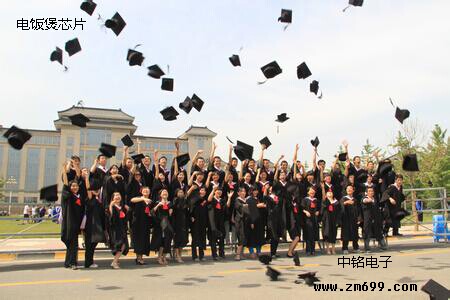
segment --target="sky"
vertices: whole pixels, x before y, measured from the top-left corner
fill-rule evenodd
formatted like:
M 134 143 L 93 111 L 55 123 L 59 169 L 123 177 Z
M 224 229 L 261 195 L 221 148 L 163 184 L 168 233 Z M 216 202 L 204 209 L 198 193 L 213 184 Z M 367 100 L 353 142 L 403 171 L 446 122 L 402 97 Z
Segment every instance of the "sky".
M 261 138 L 267 135 L 273 144 L 265 154 L 273 160 L 284 154 L 290 161 L 296 143 L 300 144 L 299 159 L 310 160 L 313 151 L 309 141 L 317 135 L 321 141 L 319 151 L 320 157 L 330 161 L 344 138 L 350 145 L 350 155 L 358 155 L 367 138 L 376 146 L 384 147 L 392 142 L 401 125 L 394 117 L 394 109 L 389 103 L 390 96 L 398 107 L 410 109 L 411 117 L 404 122 L 418 122 L 424 130 L 430 130 L 436 124 L 449 128 L 450 88 L 450 18 L 450 0 L 366 0 L 363 7 L 351 7 L 343 14 L 346 0 L 257 0 L 200 1 L 94 0 L 98 5 L 92 18 L 78 8 L 82 1 L 64 0 L 29 1 L 9 1 L 0 12 L 0 35 L 2 39 L 0 50 L 0 124 L 6 127 L 14 125 L 32 129 L 53 129 L 57 113 L 83 100 L 85 106 L 120 109 L 136 118 L 137 134 L 155 136 L 180 136 L 190 125 L 206 126 L 217 133 L 218 154 L 225 157 L 229 147 L 225 136 L 251 144 L 257 149 Z M 83 18 L 86 22 L 83 30 L 57 31 L 23 31 L 16 28 L 17 19 L 48 18 Z M 193 111 L 187 116 L 182 110 L 177 121 L 164 122 L 158 112 L 167 106 L 176 106 L 194 92 L 206 102 L 201 112 Z M 71 57 L 64 56 L 67 72 L 57 63 L 48 61 L 50 54 L 56 46 L 64 48 L 65 41 L 79 37 L 83 50 Z M 160 81 L 148 77 L 146 65 L 170 66 L 169 76 L 175 79 L 175 92 L 161 91 Z M 128 24 L 117 38 L 97 20 L 98 12 L 105 20 L 118 11 Z M 259 68 L 275 59 L 284 72 L 262 85 L 255 84 L 265 78 Z M 143 44 L 137 49 L 145 55 L 143 67 L 130 67 L 126 60 L 126 52 L 137 44 Z M 293 23 L 284 31 L 277 19 L 282 8 L 293 10 Z M 296 67 L 303 62 L 307 63 L 314 75 L 304 81 L 296 78 Z M 309 83 L 314 79 L 320 82 L 323 98 L 319 99 L 309 92 Z M 242 67 L 234 68 L 227 58 L 233 54 L 240 54 Z M 285 111 L 291 119 L 282 124 L 274 122 L 277 115 Z

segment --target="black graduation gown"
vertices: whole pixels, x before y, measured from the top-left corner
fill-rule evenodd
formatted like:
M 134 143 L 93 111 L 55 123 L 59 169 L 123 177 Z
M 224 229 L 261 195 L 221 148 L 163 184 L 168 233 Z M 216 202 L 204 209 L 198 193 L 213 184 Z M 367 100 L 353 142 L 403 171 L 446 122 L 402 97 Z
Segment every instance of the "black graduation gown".
M 97 183 L 99 184 L 103 187 L 105 183 L 105 178 L 106 178 L 108 174 L 108 170 L 104 170 L 99 167 L 97 167 L 93 173 L 90 173 L 91 186 L 92 185 Z
M 85 233 L 85 243 L 106 243 L 105 222 L 105 215 L 104 206 L 98 198 L 94 196 L 92 199 L 87 199 L 86 204 L 86 223 L 84 231 Z
M 132 234 L 132 243 L 134 247 L 134 252 L 139 255 L 149 255 L 150 249 L 150 231 L 151 217 L 150 215 L 152 204 L 148 205 L 143 201 L 136 203 L 130 203 L 132 214 L 131 226 Z
M 218 173 L 219 177 L 219 180 L 218 180 L 221 185 L 224 181 L 225 177 L 225 172 L 224 170 L 215 168 L 215 166 L 211 164 L 210 164 L 208 168 L 208 173 L 210 172 L 214 172 Z
M 155 213 L 153 210 L 154 218 L 154 223 L 152 235 L 150 248 L 154 251 L 158 251 L 162 246 L 163 250 L 163 253 L 170 253 L 171 248 L 171 244 L 174 233 L 172 225 L 170 222 L 170 217 L 169 212 L 172 207 L 172 203 L 168 201 L 168 204 L 159 207 Z
M 325 242 L 336 243 L 337 233 L 337 227 L 341 225 L 341 213 L 342 207 L 339 201 L 336 200 L 333 204 L 329 199 L 326 199 L 323 204 L 321 213 L 322 217 L 322 236 Z
M 125 184 L 128 184 L 130 182 L 130 178 L 133 176 L 130 171 L 130 170 L 127 169 L 126 166 L 124 166 L 121 164 L 119 168 L 119 173 L 122 177 L 123 176 Z
M 344 205 L 344 201 L 350 200 L 350 196 L 344 196 L 340 201 L 342 209 L 342 218 L 341 235 L 341 239 L 347 241 L 357 241 L 359 237 L 358 234 L 358 215 L 357 200 L 353 197 L 354 205 Z
M 162 182 L 157 178 L 155 178 L 152 189 L 152 199 L 155 203 L 156 202 L 159 200 L 159 192 L 164 189 L 166 189 L 169 187 L 164 183 L 166 182 Z
M 66 190 L 67 191 L 63 191 L 61 202 L 62 212 L 61 235 L 61 239 L 66 245 L 68 247 L 71 240 L 78 238 L 78 235 L 80 231 L 80 227 L 85 209 L 84 207 L 85 203 L 84 199 L 80 194 L 76 195 Z M 68 189 L 68 187 L 65 188 Z
M 189 225 L 188 218 L 188 202 L 186 198 L 174 198 L 173 203 L 173 208 L 172 221 L 174 232 L 174 248 L 181 248 L 186 246 L 188 242 L 188 223 Z
M 381 213 L 379 209 L 379 204 L 376 198 L 374 198 L 375 202 L 373 203 L 364 203 L 364 198 L 362 202 L 363 222 L 363 238 L 365 239 L 374 238 L 378 240 L 382 240 L 382 218 Z
M 150 188 L 152 191 L 154 180 L 154 176 L 151 168 L 148 169 L 142 164 L 140 168 L 140 173 L 143 175 L 141 175 L 144 182 L 143 181 L 144 186 L 146 186 Z
M 242 176 L 243 176 L 247 173 L 250 173 L 251 177 L 250 183 L 253 184 L 254 184 L 256 179 L 257 173 L 256 171 L 255 173 L 255 171 L 251 169 L 246 166 L 246 167 L 243 168 L 243 172 Z
M 320 211 L 319 201 L 315 198 L 306 197 L 302 199 L 301 206 L 302 210 L 305 210 L 309 212 L 311 216 L 308 218 L 305 214 L 303 215 L 304 219 L 304 241 L 308 240 L 313 241 L 311 240 L 319 241 L 319 234 L 318 217 L 314 214 L 318 211 Z
M 190 218 L 194 218 L 194 221 L 191 220 L 191 230 L 192 246 L 201 248 L 202 249 L 206 249 L 206 236 L 208 219 L 208 215 L 207 200 L 200 197 L 197 190 L 189 196 L 190 212 Z
M 224 183 L 223 187 L 223 191 L 222 194 L 227 198 L 229 192 L 233 191 L 234 193 L 231 200 L 230 205 L 230 206 L 225 212 L 225 220 L 229 222 L 230 228 L 232 224 L 232 220 L 234 213 L 234 203 L 235 199 L 237 196 L 237 185 L 233 182 L 229 182 L 231 183 Z
M 187 188 L 187 184 L 186 184 L 183 182 L 179 182 L 179 181 L 175 179 L 175 180 L 171 182 L 169 189 L 169 200 L 173 200 L 176 196 L 176 191 L 179 189 L 183 190 L 186 194 Z
M 208 203 L 208 238 L 211 244 L 212 241 L 220 238 L 224 238 L 226 233 L 225 230 L 225 223 L 224 225 L 226 214 L 226 202 L 224 198 L 219 199 L 213 198 L 211 202 Z
M 246 192 L 246 196 L 249 196 L 250 190 L 253 186 L 251 183 L 248 183 L 243 180 L 242 180 L 239 185 L 239 188 L 244 188 Z
M 143 186 L 143 184 L 142 183 L 137 181 L 136 179 L 132 178 L 130 182 L 126 187 L 126 202 L 130 207 L 131 209 L 131 202 L 130 202 L 132 198 L 139 197 L 141 196 L 141 189 Z
M 246 201 L 248 205 L 249 214 L 247 223 L 245 229 L 246 229 L 247 245 L 249 247 L 258 247 L 262 246 L 265 242 L 265 238 L 264 223 L 261 216 L 259 207 L 257 209 L 257 204 L 259 203 L 259 199 L 251 197 L 248 197 Z M 253 224 L 253 229 L 251 228 L 251 224 Z
M 112 198 L 113 193 L 118 192 L 121 194 L 122 200 L 122 204 L 124 204 L 126 200 L 125 185 L 125 181 L 118 177 L 116 182 L 111 176 L 107 176 L 106 178 L 105 176 L 105 181 L 103 191 L 105 201 L 104 203 L 105 207 L 108 207 L 111 201 L 111 196 Z
M 246 204 L 245 200 L 238 198 L 236 198 L 234 206 L 235 212 L 234 218 L 237 238 L 238 241 L 238 245 L 243 246 L 241 245 L 246 246 L 247 244 L 247 240 L 246 231 L 245 227 L 249 224 L 248 207 Z
M 287 228 L 287 221 L 288 215 L 287 217 L 288 212 L 286 208 L 287 204 L 287 202 L 291 199 L 287 190 L 288 182 L 284 184 L 278 181 L 279 182 L 275 182 L 272 191 L 278 196 L 280 209 L 281 209 L 281 218 L 280 220 L 283 232 L 284 234 Z
M 282 220 L 282 203 L 276 195 L 273 194 L 269 196 L 264 196 L 263 201 L 266 203 L 268 216 L 267 221 L 267 229 L 270 239 L 279 241 L 277 240 L 282 236 L 284 228 Z
M 129 246 L 127 234 L 127 212 L 124 206 L 120 208 L 113 206 L 112 209 L 112 213 L 110 219 L 110 244 L 111 250 L 113 255 L 121 251 L 122 246 L 125 245 L 124 251 L 122 251 L 122 254 L 125 255 L 129 252 Z
M 345 176 L 339 171 L 333 171 L 331 174 L 331 179 L 332 189 L 335 199 L 340 199 L 342 198 L 343 188 L 342 184 Z
M 387 211 L 386 214 L 386 221 L 388 225 L 393 226 L 400 227 L 400 221 L 396 220 L 395 215 L 402 207 L 400 206 L 405 199 L 402 188 L 398 189 L 395 184 L 391 184 L 383 194 L 381 201 L 384 204 Z M 396 203 L 394 206 L 389 200 L 390 197 L 396 201 Z
M 228 169 L 231 174 L 232 174 L 233 178 L 233 182 L 236 183 L 239 181 L 239 175 L 236 169 L 232 166 L 228 164 Z
M 171 177 L 170 169 L 164 169 L 163 167 L 159 166 L 158 165 L 159 169 L 159 173 L 164 174 L 165 176 L 164 184 L 167 186 L 169 186 Z M 156 176 L 156 170 L 154 164 L 152 167 L 152 172 L 155 179 Z
M 203 169 L 203 170 L 198 167 L 197 165 L 193 165 L 191 168 L 191 173 L 190 171 L 191 176 L 194 172 L 201 172 L 205 175 L 204 176 L 202 183 L 205 184 L 208 176 L 208 171 L 207 169 Z
M 302 205 L 300 199 L 301 198 L 295 197 L 290 201 L 288 203 L 288 209 L 290 217 L 289 216 L 288 231 L 291 239 L 293 240 L 297 237 L 301 238 L 301 232 L 304 220 L 303 221 Z

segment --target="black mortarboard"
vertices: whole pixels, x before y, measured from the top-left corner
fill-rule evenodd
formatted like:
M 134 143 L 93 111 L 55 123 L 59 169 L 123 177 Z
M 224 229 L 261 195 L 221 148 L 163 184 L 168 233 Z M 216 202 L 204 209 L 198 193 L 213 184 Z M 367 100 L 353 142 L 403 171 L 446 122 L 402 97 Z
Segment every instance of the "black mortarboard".
M 117 11 L 112 18 L 107 20 L 106 19 L 105 25 L 108 29 L 109 28 L 118 36 L 123 29 L 126 25 L 126 23 Z
M 397 107 L 396 106 L 395 118 L 402 124 L 404 123 L 402 122 L 410 116 L 410 114 L 409 110 L 405 109 L 401 109 Z
M 163 117 L 164 120 L 168 121 L 172 121 L 177 119 L 177 117 L 179 114 L 173 106 L 171 106 L 166 108 L 161 111 L 160 112 Z
M 104 143 L 101 143 L 99 150 L 102 154 L 108 158 L 115 156 L 116 150 L 116 146 Z
M 234 54 L 234 56 L 233 54 L 230 58 L 229 56 L 229 59 L 231 63 L 234 67 L 239 66 L 241 66 L 239 55 Z
M 11 145 L 14 149 L 18 150 L 22 149 L 24 144 L 32 137 L 32 135 L 26 131 L 19 128 L 15 126 L 13 126 L 7 130 L 4 134 L 3 136 L 8 140 L 9 145 Z
M 129 61 L 129 65 L 132 66 L 138 65 L 141 66 L 143 61 L 144 61 L 144 57 L 142 53 L 142 52 L 137 51 L 132 49 L 129 49 L 127 55 L 127 61 Z
M 432 279 L 430 279 L 421 288 L 422 291 L 429 295 L 430 299 L 431 300 L 445 300 L 450 299 L 450 291 L 445 287 Z
M 134 145 L 134 144 L 130 136 L 128 134 L 126 135 L 125 136 L 121 138 L 122 143 L 126 146 L 130 147 Z
M 312 75 L 311 71 L 310 70 L 306 64 L 305 61 L 298 66 L 297 67 L 297 75 L 298 79 L 305 79 Z
M 364 1 L 365 0 L 349 0 L 349 5 L 356 6 L 362 6 Z
M 289 118 L 286 113 L 281 113 L 283 114 L 277 115 L 277 119 L 274 121 L 282 123 L 288 120 Z
M 383 163 L 379 165 L 378 170 L 379 175 L 382 177 L 386 175 L 393 169 L 393 165 L 390 163 Z
M 91 0 L 85 0 L 81 3 L 80 8 L 80 9 L 84 11 L 91 16 L 92 16 L 93 13 L 97 5 L 96 3 Z
M 312 146 L 316 148 L 317 148 L 320 143 L 319 139 L 316 135 L 315 139 L 310 141 Z
M 282 73 L 282 70 L 275 60 L 272 62 L 260 68 L 266 78 L 269 79 L 274 77 Z
M 140 154 L 136 154 L 131 156 L 132 160 L 133 159 L 136 164 L 140 163 L 142 160 L 143 159 L 145 158 L 145 155 L 141 153 Z
M 292 21 L 292 10 L 284 9 L 283 10 L 282 8 L 280 18 L 279 16 L 278 21 L 282 22 L 283 23 L 291 23 Z
M 270 144 L 271 146 L 272 144 L 268 138 L 267 136 L 265 137 L 259 141 L 260 144 L 265 146 L 265 149 L 269 148 Z
M 194 108 L 198 111 L 200 112 L 203 106 L 204 102 L 203 100 L 199 98 L 196 94 L 193 94 L 193 96 L 191 98 L 192 103 Z
M 317 80 L 313 80 L 310 84 L 310 92 L 315 93 L 313 94 L 317 95 L 319 88 L 319 82 Z
M 68 117 L 71 121 L 73 125 L 84 128 L 85 126 L 86 128 L 86 123 L 90 122 L 90 119 L 83 115 L 84 114 L 79 113 Z
M 279 276 L 282 274 L 278 271 L 269 266 L 267 266 L 267 268 L 266 275 L 269 276 L 272 281 L 277 281 Z
M 303 279 L 307 278 L 308 277 L 314 276 L 314 278 L 317 273 L 317 271 L 313 271 L 311 272 L 307 272 L 299 274 L 298 273 L 298 278 Z
M 419 171 L 419 168 L 416 154 L 408 154 L 404 156 L 403 155 L 403 160 L 402 167 L 404 171 L 409 171 L 414 172 Z
M 293 259 L 295 266 L 300 266 L 300 260 L 299 255 L 297 251 L 296 252 L 295 250 Z
M 318 272 L 307 272 L 305 273 L 300 274 L 297 276 L 301 279 L 304 279 L 305 283 L 310 286 L 311 286 L 315 283 L 313 282 L 317 282 L 321 281 L 316 277 L 316 273 Z
M 184 101 L 180 103 L 179 104 L 179 108 L 186 112 L 188 114 L 189 114 L 193 106 L 193 104 L 191 98 L 187 97 L 186 97 Z
M 258 257 L 259 261 L 265 265 L 269 265 L 272 260 L 272 259 L 271 255 L 265 254 L 260 254 Z
M 401 208 L 395 212 L 394 218 L 398 221 L 400 221 L 407 216 L 411 215 L 410 214 L 408 211 L 402 208 Z
M 74 39 L 67 41 L 65 45 L 65 49 L 68 53 L 70 57 L 71 56 L 81 51 L 82 50 L 78 38 L 74 38 Z
M 239 159 L 240 160 L 242 161 L 247 159 L 251 159 L 253 155 L 253 146 L 251 146 L 242 142 L 238 141 L 236 146 L 234 146 L 234 152 Z
M 50 61 L 58 61 L 62 66 L 63 62 L 63 51 L 59 47 L 55 47 L 57 48 L 51 53 L 50 57 Z
M 185 153 L 185 154 L 180 155 L 176 157 L 178 167 L 182 167 L 186 165 L 190 160 L 190 158 L 189 153 Z
M 161 68 L 157 65 L 153 65 L 149 67 L 148 68 L 148 76 L 152 77 L 153 78 L 158 79 L 165 74 Z
M 341 161 L 346 161 L 347 159 L 348 153 L 346 152 L 342 152 L 344 153 L 340 153 L 338 156 L 338 160 Z
M 162 78 L 162 82 L 161 87 L 162 90 L 171 91 L 173 91 L 174 81 L 174 79 L 170 78 Z
M 45 200 L 49 202 L 56 202 L 58 199 L 58 189 L 56 184 L 51 186 L 43 187 L 40 191 L 40 198 L 41 200 Z

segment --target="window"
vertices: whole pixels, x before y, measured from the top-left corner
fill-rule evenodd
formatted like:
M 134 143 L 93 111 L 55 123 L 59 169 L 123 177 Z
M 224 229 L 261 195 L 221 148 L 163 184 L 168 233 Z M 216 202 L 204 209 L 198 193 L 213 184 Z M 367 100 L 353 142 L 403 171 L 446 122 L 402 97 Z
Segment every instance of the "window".
M 154 146 L 153 150 L 159 150 L 160 148 L 158 147 L 160 147 L 158 142 L 154 142 Z
M 29 148 L 27 152 L 26 176 L 25 185 L 25 190 L 28 191 L 37 191 L 38 189 L 39 170 L 40 154 L 40 149 L 38 148 Z
M 44 145 L 59 145 L 59 136 L 49 135 L 35 135 L 30 139 L 29 144 Z
M 86 151 L 82 151 L 80 157 L 81 166 L 83 167 L 84 166 L 90 168 L 90 167 L 93 163 L 95 159 L 99 154 L 99 152 L 95 150 L 84 150 Z
M 67 136 L 67 140 L 66 145 L 69 146 L 73 146 L 74 144 L 74 137 L 69 136 L 68 138 Z
M 11 203 L 18 203 L 18 197 L 16 196 L 12 196 L 11 199 Z M 10 203 L 10 200 L 9 195 L 8 197 L 4 197 L 4 202 Z
M 170 169 L 172 165 L 172 163 L 174 156 L 173 154 L 164 154 L 165 157 L 166 155 L 167 161 L 167 168 Z
M 181 142 L 181 146 L 180 148 L 181 152 L 185 153 L 188 152 L 188 144 L 187 142 L 183 142 L 182 144 Z
M 205 145 L 205 138 L 203 137 L 197 137 L 197 146 L 198 148 L 203 150 Z
M 44 186 L 46 186 L 54 184 L 57 182 L 58 161 L 58 154 L 59 150 L 55 149 L 47 148 L 45 152 L 44 182 Z
M 14 190 L 18 190 L 20 183 L 20 176 L 21 156 L 21 152 L 10 147 L 8 153 L 7 174 L 6 178 L 13 177 L 14 177 L 17 183 L 17 184 L 12 185 L 11 184 L 10 189 Z
M 36 204 L 37 202 L 37 197 L 24 197 L 24 203 L 31 204 Z
M 70 159 L 73 155 L 73 149 L 71 148 L 67 148 L 66 151 L 66 160 Z
M 111 144 L 111 131 L 109 130 L 97 129 L 88 129 L 86 130 L 81 130 L 81 145 L 97 146 L 102 142 Z
M 168 150 L 174 151 L 175 149 L 175 143 L 168 143 Z

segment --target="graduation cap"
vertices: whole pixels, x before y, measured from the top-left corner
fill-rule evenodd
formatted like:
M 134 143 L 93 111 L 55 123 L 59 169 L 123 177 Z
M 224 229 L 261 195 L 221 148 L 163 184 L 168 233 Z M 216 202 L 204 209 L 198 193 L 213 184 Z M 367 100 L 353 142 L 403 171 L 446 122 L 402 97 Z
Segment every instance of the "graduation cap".
M 43 187 L 40 191 L 40 198 L 41 200 L 45 200 L 49 202 L 56 202 L 58 199 L 58 195 L 57 184 L 45 187 Z
M 90 119 L 83 115 L 84 114 L 79 113 L 68 117 L 71 121 L 72 124 L 76 126 L 84 128 L 85 126 L 86 128 L 86 123 L 90 122 Z
M 292 10 L 287 9 L 283 9 L 282 8 L 280 17 L 278 19 L 279 22 L 286 23 L 291 23 L 292 21 Z
M 193 96 L 191 98 L 192 104 L 195 109 L 199 112 L 200 112 L 204 104 L 204 101 L 195 94 L 193 94 Z
M 260 68 L 266 78 L 269 79 L 274 77 L 282 73 L 282 70 L 276 61 L 274 61 Z
M 57 48 L 51 53 L 50 57 L 50 61 L 58 61 L 62 66 L 63 62 L 63 51 L 59 47 L 55 47 Z
M 317 95 L 319 88 L 319 82 L 317 80 L 313 80 L 310 84 L 310 92 L 315 93 L 313 94 Z
M 156 64 L 147 68 L 148 70 L 148 76 L 152 77 L 153 78 L 158 79 L 165 74 L 161 68 L 157 65 Z
M 105 25 L 108 29 L 109 28 L 118 36 L 126 25 L 126 23 L 117 11 L 112 18 L 107 20 L 106 19 Z
M 174 81 L 174 79 L 170 78 L 162 78 L 162 82 L 161 87 L 162 90 L 171 91 L 173 91 Z
M 70 57 L 71 56 L 81 51 L 82 50 L 78 38 L 74 38 L 74 39 L 67 41 L 65 45 L 65 49 L 68 53 Z
M 395 118 L 402 124 L 405 119 L 409 118 L 410 114 L 409 110 L 405 109 L 401 109 L 398 107 L 396 107 Z
M 179 114 L 173 106 L 171 106 L 166 108 L 161 111 L 160 112 L 163 117 L 164 120 L 168 121 L 172 121 L 177 119 L 177 117 Z
M 105 143 L 101 143 L 99 150 L 102 154 L 108 158 L 115 156 L 116 150 L 116 146 Z
M 299 255 L 297 251 L 296 252 L 295 250 L 293 259 L 295 266 L 300 266 L 300 260 Z
M 265 265 L 269 265 L 272 260 L 272 259 L 271 255 L 265 254 L 260 254 L 258 257 L 259 261 Z
M 267 266 L 267 268 L 266 275 L 269 276 L 272 281 L 277 281 L 279 276 L 281 275 L 281 273 L 273 268 L 269 266 Z
M 126 135 L 125 136 L 121 138 L 122 143 L 126 146 L 130 147 L 134 145 L 134 144 L 130 136 L 128 134 Z
M 142 52 L 137 51 L 132 49 L 129 49 L 127 55 L 127 61 L 128 61 L 130 66 L 134 66 L 137 65 L 141 66 L 143 61 L 144 61 L 144 57 L 142 53 Z
M 448 289 L 432 279 L 429 279 L 421 288 L 422 291 L 429 295 L 430 299 L 431 300 L 445 300 L 450 299 L 450 292 Z
M 401 208 L 394 214 L 394 218 L 398 221 L 400 221 L 407 216 L 411 215 L 410 214 L 408 211 L 402 208 Z
M 32 135 L 26 131 L 19 128 L 15 126 L 13 126 L 7 130 L 4 134 L 3 136 L 8 140 L 9 145 L 11 145 L 14 149 L 18 150 L 22 149 L 24 144 L 32 137 Z
M 297 67 L 297 75 L 298 79 L 305 79 L 312 75 L 311 71 L 310 70 L 306 64 L 305 61 L 298 66 Z
M 344 7 L 343 12 L 345 12 L 350 6 L 361 7 L 363 4 L 364 0 L 349 0 L 349 4 L 345 9 Z
M 315 139 L 314 139 L 310 141 L 311 145 L 315 148 L 317 148 L 320 143 L 319 139 L 316 135 Z
M 241 66 L 239 55 L 234 54 L 234 56 L 233 54 L 230 58 L 229 56 L 229 59 L 231 63 L 234 67 L 239 66 Z
M 133 159 L 136 164 L 140 163 L 142 160 L 143 159 L 145 158 L 145 155 L 141 153 L 140 154 L 136 154 L 131 156 L 132 160 Z
M 187 154 L 183 154 L 176 157 L 178 167 L 182 167 L 186 165 L 190 160 L 190 158 L 189 153 L 185 153 Z
M 253 155 L 253 146 L 246 144 L 240 141 L 237 141 L 237 145 L 235 146 L 234 147 L 234 152 L 239 159 L 240 160 L 242 161 L 247 159 L 251 159 Z
M 403 160 L 402 167 L 404 171 L 409 171 L 414 172 L 419 171 L 418 163 L 416 154 L 408 154 L 404 156 L 403 155 Z
M 385 163 L 380 164 L 377 171 L 381 177 L 383 177 L 389 173 L 393 169 L 393 165 L 390 163 L 385 162 Z
M 342 152 L 344 153 L 339 153 L 338 158 L 339 161 L 346 161 L 347 159 L 348 153 L 346 152 Z
M 304 280 L 307 285 L 312 286 L 314 285 L 314 282 L 320 282 L 320 280 L 315 276 L 317 272 L 305 272 L 307 273 L 299 274 L 298 276 L 299 278 Z
M 85 11 L 88 15 L 92 16 L 93 13 L 97 5 L 96 3 L 91 0 L 85 0 L 81 3 L 80 8 L 81 10 Z
M 277 115 L 277 119 L 274 121 L 282 123 L 288 120 L 289 118 L 290 120 L 289 116 L 288 118 L 286 113 L 281 113 L 283 114 Z
M 191 98 L 187 97 L 186 97 L 184 101 L 180 103 L 179 104 L 179 108 L 186 112 L 188 115 L 191 110 L 193 106 L 193 104 Z
M 268 138 L 267 136 L 265 137 L 259 141 L 260 144 L 265 146 L 265 149 L 269 148 L 270 144 L 271 146 L 272 144 Z

